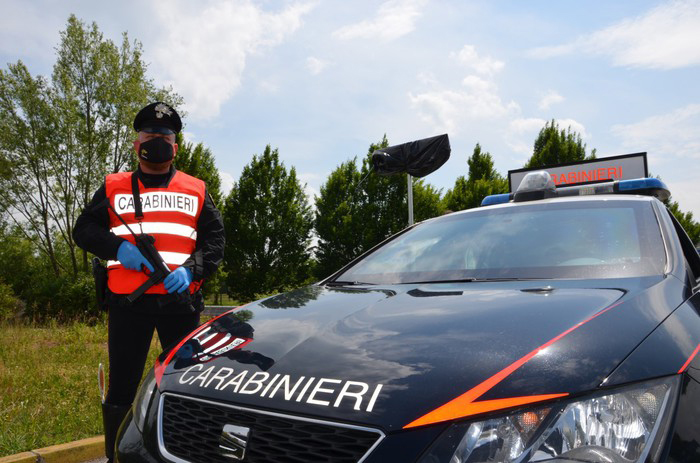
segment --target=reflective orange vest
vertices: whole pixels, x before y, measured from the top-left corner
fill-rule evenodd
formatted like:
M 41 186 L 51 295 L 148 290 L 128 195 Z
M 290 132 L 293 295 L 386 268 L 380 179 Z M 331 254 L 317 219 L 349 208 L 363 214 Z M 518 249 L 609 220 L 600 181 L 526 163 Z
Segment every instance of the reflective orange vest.
M 131 172 L 123 172 L 108 175 L 105 180 L 106 194 L 113 209 L 109 211 L 111 232 L 135 244 L 134 237 L 112 211 L 116 211 L 135 233 L 147 233 L 155 238 L 155 246 L 171 271 L 183 264 L 194 251 L 197 237 L 196 227 L 205 199 L 205 182 L 177 170 L 166 188 L 146 188 L 139 179 L 139 190 L 142 207 L 143 218 L 140 222 L 136 219 L 132 191 Z M 149 278 L 144 272 L 124 268 L 119 261 L 108 261 L 108 287 L 115 294 L 130 294 Z M 168 294 L 162 282 L 147 289 L 146 294 Z M 202 281 L 192 282 L 189 289 L 191 293 L 199 289 Z

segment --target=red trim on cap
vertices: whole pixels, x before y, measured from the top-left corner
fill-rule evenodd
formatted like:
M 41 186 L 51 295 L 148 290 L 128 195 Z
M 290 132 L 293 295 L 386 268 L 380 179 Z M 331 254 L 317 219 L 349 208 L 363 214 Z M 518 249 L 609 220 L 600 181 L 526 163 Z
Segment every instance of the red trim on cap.
M 686 369 L 687 369 L 694 358 L 698 353 L 700 350 L 700 344 L 698 344 L 698 345 L 683 365 L 678 372 L 678 374 L 684 373 Z
M 600 311 L 570 328 L 511 364 L 505 368 L 468 391 L 452 400 L 415 420 L 404 427 L 404 429 L 461 418 L 481 413 L 567 396 L 569 393 L 559 393 L 498 399 L 476 402 L 477 399 L 490 390 L 512 373 L 542 351 L 581 326 L 620 304 L 620 301 Z

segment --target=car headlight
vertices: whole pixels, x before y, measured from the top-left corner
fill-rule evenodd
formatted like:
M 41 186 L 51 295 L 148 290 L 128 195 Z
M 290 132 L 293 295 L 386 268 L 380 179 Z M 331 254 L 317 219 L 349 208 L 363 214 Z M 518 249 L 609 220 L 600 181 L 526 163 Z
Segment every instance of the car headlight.
M 133 415 L 133 420 L 140 431 L 143 431 L 144 424 L 148 409 L 152 400 L 155 391 L 157 386 L 154 369 L 152 369 L 144 379 L 137 393 L 132 407 Z
M 451 425 L 438 439 L 420 463 L 519 463 L 536 462 L 579 463 L 633 463 L 649 461 L 657 462 L 661 451 L 663 438 L 667 433 L 677 396 L 680 375 L 602 392 L 582 399 L 521 410 L 508 415 L 476 422 L 461 422 Z

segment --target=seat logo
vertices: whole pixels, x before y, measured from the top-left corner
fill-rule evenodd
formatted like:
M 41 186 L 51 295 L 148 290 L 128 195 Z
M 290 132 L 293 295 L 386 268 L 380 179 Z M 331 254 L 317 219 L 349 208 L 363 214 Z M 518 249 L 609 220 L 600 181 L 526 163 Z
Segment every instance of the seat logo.
M 250 433 L 250 428 L 230 424 L 226 424 L 223 428 L 219 441 L 219 450 L 222 456 L 231 460 L 242 460 L 244 459 Z

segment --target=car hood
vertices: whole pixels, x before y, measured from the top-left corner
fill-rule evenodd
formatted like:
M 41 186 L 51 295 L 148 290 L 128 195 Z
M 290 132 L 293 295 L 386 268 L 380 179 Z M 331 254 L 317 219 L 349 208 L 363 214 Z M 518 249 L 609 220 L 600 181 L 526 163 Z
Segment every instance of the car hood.
M 179 393 L 254 408 L 380 427 L 387 431 L 465 417 L 518 405 L 573 395 L 599 387 L 608 375 L 669 312 L 663 303 L 665 278 L 556 282 L 501 282 L 336 288 L 314 285 L 249 304 L 206 324 L 175 348 L 160 357 L 157 367 L 160 391 Z

